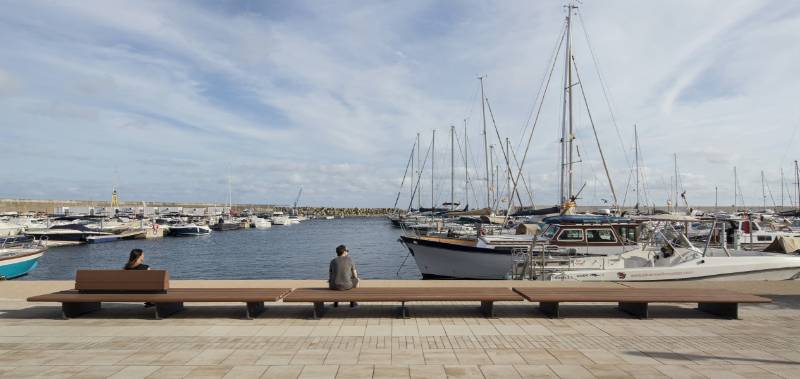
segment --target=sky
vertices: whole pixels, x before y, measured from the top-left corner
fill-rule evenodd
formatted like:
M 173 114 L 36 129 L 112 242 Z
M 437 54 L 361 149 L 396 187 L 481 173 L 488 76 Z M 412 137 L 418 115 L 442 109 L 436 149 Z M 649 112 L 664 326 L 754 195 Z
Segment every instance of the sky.
M 393 207 L 418 133 L 423 159 L 436 130 L 435 151 L 425 164 L 418 191 L 422 206 L 449 201 L 452 171 L 455 202 L 485 207 L 487 187 L 479 75 L 485 75 L 484 91 L 492 112 L 486 111 L 488 144 L 494 145 L 499 187 L 505 187 L 503 145 L 506 138 L 519 159 L 527 155 L 521 169 L 531 193 L 523 191 L 525 205 L 548 206 L 558 203 L 564 53 L 552 58 L 565 24 L 564 1 L 200 1 L 4 1 L 0 19 L 0 157 L 3 164 L 0 198 L 108 200 L 115 185 L 122 200 L 226 203 L 230 184 L 233 203 L 292 204 L 302 186 L 300 205 L 351 207 Z M 761 170 L 765 170 L 768 208 L 796 198 L 793 187 L 800 121 L 800 3 L 783 1 L 664 1 L 656 2 L 583 0 L 572 20 L 573 58 L 581 81 L 573 80 L 575 144 L 580 151 L 573 164 L 576 188 L 582 188 L 579 204 L 600 204 L 613 198 L 596 143 L 601 145 L 619 204 L 635 204 L 634 124 L 639 132 L 640 202 L 662 206 L 674 195 L 675 157 L 678 165 L 679 189 L 691 205 L 714 205 L 716 186 L 720 206 L 734 204 L 734 166 L 742 193 L 736 204 L 763 204 Z M 406 176 L 397 207 L 410 205 L 411 179 Z M 455 125 L 455 161 L 451 167 L 450 126 Z M 464 151 L 471 183 L 465 195 Z M 543 97 L 538 95 L 548 76 L 552 78 Z M 780 182 L 780 169 L 785 171 L 785 187 Z M 532 118 L 538 121 L 531 137 Z

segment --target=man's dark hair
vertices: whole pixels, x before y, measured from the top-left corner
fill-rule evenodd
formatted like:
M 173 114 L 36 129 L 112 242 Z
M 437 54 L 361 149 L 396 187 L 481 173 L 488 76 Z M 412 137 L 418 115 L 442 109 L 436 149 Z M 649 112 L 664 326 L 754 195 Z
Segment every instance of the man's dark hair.
M 337 256 L 342 256 L 347 250 L 346 246 L 344 245 L 339 245 L 338 247 L 337 245 L 336 252 Z

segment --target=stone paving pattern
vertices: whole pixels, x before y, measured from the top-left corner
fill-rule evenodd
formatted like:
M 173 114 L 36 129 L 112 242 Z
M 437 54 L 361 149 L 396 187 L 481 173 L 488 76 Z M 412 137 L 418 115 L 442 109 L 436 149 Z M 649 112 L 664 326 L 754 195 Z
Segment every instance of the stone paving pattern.
M 256 320 L 243 320 L 243 305 L 231 304 L 216 306 L 188 304 L 186 311 L 164 320 L 152 320 L 153 312 L 139 304 L 104 304 L 102 311 L 76 319 L 61 320 L 59 305 L 26 303 L 24 297 L 70 287 L 71 282 L 11 282 L 0 282 L 0 378 L 349 378 L 688 378 L 800 378 L 800 282 L 775 284 L 773 292 L 767 284 L 752 285 L 756 293 L 778 292 L 775 303 L 741 307 L 741 320 L 724 320 L 705 315 L 686 305 L 651 305 L 651 320 L 632 319 L 609 304 L 562 305 L 562 319 L 546 319 L 532 303 L 497 303 L 495 320 L 480 317 L 476 304 L 460 303 L 410 304 L 413 319 L 394 319 L 396 304 L 382 303 L 332 309 L 320 320 L 308 320 L 312 306 L 301 304 L 268 304 L 268 310 Z M 262 282 L 278 287 L 287 285 L 287 281 Z M 291 282 L 289 287 L 306 286 L 307 282 Z M 252 283 L 230 281 L 230 287 Z M 175 282 L 176 287 L 193 283 Z

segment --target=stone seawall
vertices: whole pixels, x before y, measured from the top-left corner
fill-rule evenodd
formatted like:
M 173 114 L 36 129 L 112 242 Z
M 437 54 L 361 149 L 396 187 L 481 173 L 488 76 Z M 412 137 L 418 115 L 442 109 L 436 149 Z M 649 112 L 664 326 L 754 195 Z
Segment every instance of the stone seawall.
M 109 201 L 85 200 L 46 200 L 24 199 L 0 199 L 0 212 L 21 212 L 52 213 L 56 207 L 104 207 L 109 206 Z M 297 207 L 300 214 L 309 215 L 352 217 L 374 216 L 382 216 L 393 211 L 391 208 L 344 208 L 312 206 Z M 233 208 L 237 211 L 248 209 L 258 212 L 266 212 L 279 211 L 288 212 L 291 207 L 262 204 L 234 204 Z M 220 204 L 205 203 L 153 202 L 146 202 L 146 207 L 172 207 L 199 208 L 220 206 Z M 120 207 L 141 207 L 142 201 L 126 201 L 120 203 Z

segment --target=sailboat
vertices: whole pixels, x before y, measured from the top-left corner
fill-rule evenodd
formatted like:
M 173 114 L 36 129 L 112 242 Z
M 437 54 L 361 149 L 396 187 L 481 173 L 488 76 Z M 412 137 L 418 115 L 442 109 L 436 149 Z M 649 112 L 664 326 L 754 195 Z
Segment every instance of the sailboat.
M 562 37 L 565 44 L 564 101 L 562 115 L 560 205 L 557 210 L 560 216 L 546 219 L 546 234 L 487 235 L 481 233 L 476 240 L 470 241 L 450 238 L 412 235 L 401 236 L 401 242 L 408 248 L 424 278 L 506 279 L 512 276 L 521 260 L 534 249 L 535 245 L 546 246 L 547 253 L 553 255 L 599 255 L 618 254 L 638 248 L 636 241 L 635 223 L 628 219 L 604 216 L 573 216 L 580 190 L 576 192 L 573 177 L 574 154 L 573 101 L 573 87 L 580 84 L 580 78 L 575 71 L 577 81 L 573 79 L 573 66 L 571 26 L 572 17 L 578 6 L 569 4 Z M 508 175 L 514 184 L 508 193 L 515 194 L 518 181 L 523 169 L 520 165 L 516 176 Z M 507 218 L 487 214 L 486 219 L 491 222 L 505 223 Z M 483 89 L 484 77 L 480 77 L 483 109 L 487 103 Z M 599 141 L 598 147 L 607 177 L 608 171 Z M 492 205 L 491 188 L 487 184 L 487 204 Z M 487 152 L 486 174 L 489 178 L 489 157 Z M 609 178 L 609 183 L 616 202 L 613 186 Z M 484 116 L 484 138 L 486 133 L 485 111 Z M 488 142 L 484 139 L 485 150 Z
M 228 181 L 229 186 L 228 197 L 228 213 L 227 217 L 220 217 L 215 224 L 211 225 L 210 228 L 215 231 L 221 231 L 236 230 L 241 228 L 242 226 L 241 222 L 236 221 L 231 218 L 232 204 L 232 199 L 231 180 L 229 176 Z

